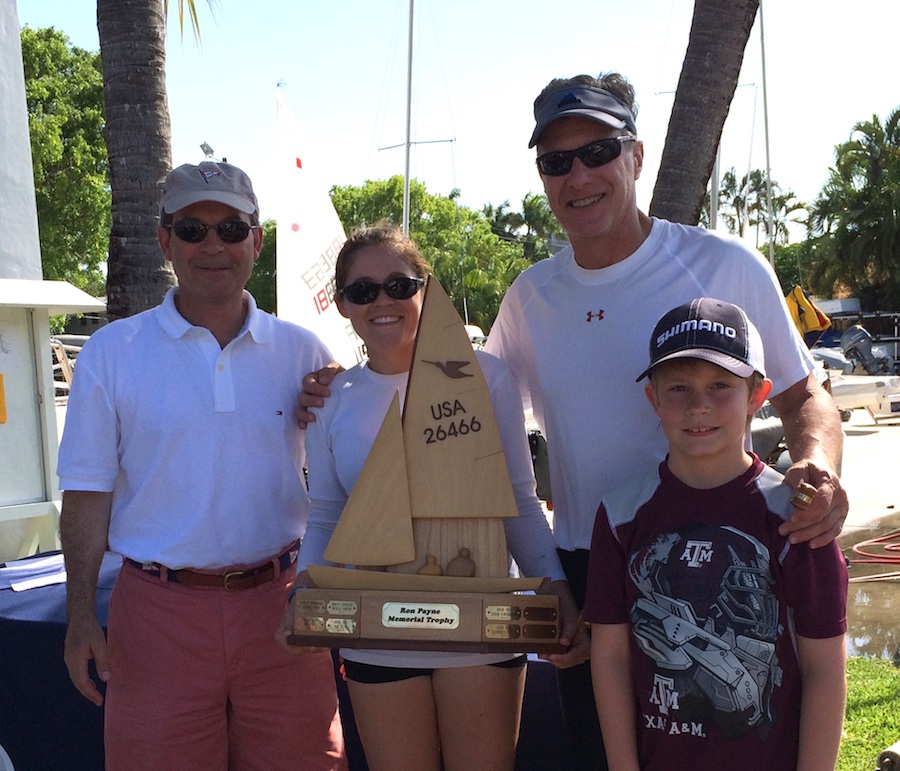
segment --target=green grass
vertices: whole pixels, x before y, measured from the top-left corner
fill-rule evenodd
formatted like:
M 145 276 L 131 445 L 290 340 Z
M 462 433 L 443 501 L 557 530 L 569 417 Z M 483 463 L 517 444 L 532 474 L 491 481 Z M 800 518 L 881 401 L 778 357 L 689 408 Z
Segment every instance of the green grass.
M 858 658 L 848 659 L 847 671 L 848 693 L 843 733 L 836 771 L 874 771 L 877 767 L 878 753 L 900 740 L 900 669 L 889 660 Z

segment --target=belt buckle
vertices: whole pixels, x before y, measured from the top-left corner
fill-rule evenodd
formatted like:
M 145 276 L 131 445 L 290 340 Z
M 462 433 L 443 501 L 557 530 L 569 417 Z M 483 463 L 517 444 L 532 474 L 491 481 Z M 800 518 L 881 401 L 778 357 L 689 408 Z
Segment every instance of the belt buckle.
M 246 571 L 231 571 L 233 572 L 226 573 L 223 578 L 224 587 L 226 591 L 238 591 L 238 587 L 232 587 L 230 584 L 230 580 L 242 577 L 246 574 Z

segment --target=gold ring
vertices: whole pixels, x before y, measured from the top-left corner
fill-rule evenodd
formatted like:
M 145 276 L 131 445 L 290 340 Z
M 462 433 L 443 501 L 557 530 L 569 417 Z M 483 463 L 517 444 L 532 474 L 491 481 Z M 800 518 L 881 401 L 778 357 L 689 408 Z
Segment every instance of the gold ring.
M 793 505 L 798 508 L 806 508 L 813 500 L 814 496 L 798 490 L 791 499 Z

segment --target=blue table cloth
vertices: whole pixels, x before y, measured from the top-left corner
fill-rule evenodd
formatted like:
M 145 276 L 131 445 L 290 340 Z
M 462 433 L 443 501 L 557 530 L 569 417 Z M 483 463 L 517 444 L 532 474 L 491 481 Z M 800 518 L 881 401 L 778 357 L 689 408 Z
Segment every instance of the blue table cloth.
M 103 711 L 83 698 L 70 682 L 63 658 L 66 616 L 65 612 L 66 588 L 64 583 L 17 592 L 0 589 L 0 741 L 18 771 L 103 771 L 103 748 L 102 739 Z M 121 564 L 119 555 L 106 554 L 101 568 L 96 601 L 98 618 L 105 628 L 110 594 Z

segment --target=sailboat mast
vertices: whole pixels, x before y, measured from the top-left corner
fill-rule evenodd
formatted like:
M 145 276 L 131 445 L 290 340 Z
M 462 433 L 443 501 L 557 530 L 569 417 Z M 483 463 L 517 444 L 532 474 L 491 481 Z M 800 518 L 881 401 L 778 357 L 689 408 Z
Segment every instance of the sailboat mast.
M 405 235 L 409 233 L 410 182 L 411 121 L 412 79 L 413 39 L 414 0 L 409 0 L 408 59 L 407 90 L 406 132 L 405 153 L 405 164 L 402 231 Z
M 760 0 L 759 7 L 761 57 L 763 91 L 763 105 L 765 136 L 766 170 L 767 217 L 768 253 L 770 263 L 774 266 L 774 253 L 775 241 L 771 174 L 769 140 L 766 65 L 763 17 L 763 2 Z

